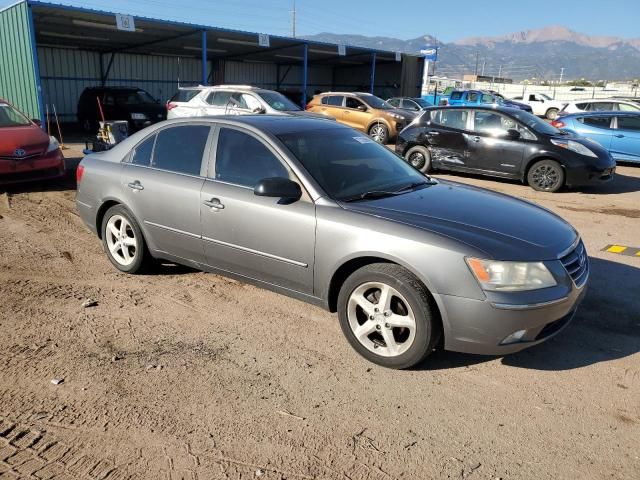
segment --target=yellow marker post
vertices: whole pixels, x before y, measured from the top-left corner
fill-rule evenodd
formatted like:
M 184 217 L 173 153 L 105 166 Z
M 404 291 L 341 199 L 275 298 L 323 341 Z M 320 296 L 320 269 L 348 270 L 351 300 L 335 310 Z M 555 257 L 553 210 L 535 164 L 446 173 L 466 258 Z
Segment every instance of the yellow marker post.
M 608 252 L 615 253 L 620 253 L 624 252 L 627 248 L 628 247 L 617 245 L 611 245 L 607 250 Z

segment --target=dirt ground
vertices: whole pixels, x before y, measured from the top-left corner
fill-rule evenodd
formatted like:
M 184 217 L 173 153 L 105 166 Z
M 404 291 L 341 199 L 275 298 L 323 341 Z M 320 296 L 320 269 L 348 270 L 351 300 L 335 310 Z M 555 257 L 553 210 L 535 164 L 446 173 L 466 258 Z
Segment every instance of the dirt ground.
M 437 352 L 412 371 L 389 371 L 364 361 L 350 348 L 340 331 L 335 314 L 237 281 L 166 264 L 149 276 L 128 276 L 113 269 L 98 240 L 84 228 L 74 209 L 74 179 L 13 188 L 0 198 L 0 478 L 135 479 L 320 479 L 371 480 L 450 478 L 489 479 L 640 479 L 640 259 L 601 251 L 612 243 L 640 247 L 640 166 L 620 166 L 616 182 L 604 187 L 544 195 L 516 183 L 459 176 L 447 177 L 513 194 L 539 203 L 563 216 L 581 232 L 592 259 L 592 279 L 588 296 L 573 323 L 555 339 L 524 352 L 503 358 Z M 95 306 L 82 307 L 86 300 L 98 302 Z

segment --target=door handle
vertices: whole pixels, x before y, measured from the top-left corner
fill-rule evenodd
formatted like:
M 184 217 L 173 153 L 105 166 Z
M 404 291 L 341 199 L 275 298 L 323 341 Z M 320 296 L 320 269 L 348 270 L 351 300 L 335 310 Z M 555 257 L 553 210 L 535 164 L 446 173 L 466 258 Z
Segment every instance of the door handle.
M 439 135 L 439 132 L 437 131 L 428 131 L 427 134 L 430 135 Z
M 624 138 L 624 135 L 622 134 L 618 134 L 614 135 L 616 138 Z
M 128 183 L 128 187 L 134 190 L 144 190 L 144 188 L 142 184 L 137 180 L 136 180 L 133 182 Z
M 213 198 L 210 200 L 206 200 L 202 203 L 206 206 L 217 210 L 221 210 L 225 208 L 224 204 L 222 204 L 218 198 Z
M 473 136 L 471 140 L 476 143 L 480 142 L 480 137 L 478 136 Z

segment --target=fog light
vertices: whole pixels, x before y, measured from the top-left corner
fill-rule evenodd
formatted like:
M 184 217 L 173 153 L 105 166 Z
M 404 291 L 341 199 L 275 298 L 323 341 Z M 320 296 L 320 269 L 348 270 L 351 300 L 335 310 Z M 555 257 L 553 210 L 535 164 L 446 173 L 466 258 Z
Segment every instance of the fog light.
M 506 345 L 520 342 L 527 331 L 525 330 L 520 330 L 511 334 L 505 338 L 500 342 L 500 345 Z

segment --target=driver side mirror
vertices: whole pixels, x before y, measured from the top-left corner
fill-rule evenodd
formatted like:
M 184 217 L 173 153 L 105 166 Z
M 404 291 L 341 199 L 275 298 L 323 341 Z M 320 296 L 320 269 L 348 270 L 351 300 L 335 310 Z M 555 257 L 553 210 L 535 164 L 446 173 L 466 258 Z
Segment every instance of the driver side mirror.
M 511 140 L 515 140 L 520 138 L 521 136 L 520 132 L 518 130 L 514 129 L 508 129 L 506 132 L 506 138 Z
M 263 114 L 265 113 L 265 109 L 263 107 L 259 106 L 256 107 L 252 109 L 252 113 L 257 114 Z
M 367 107 L 364 105 L 360 105 L 357 107 L 357 111 L 358 110 L 362 112 L 366 112 L 367 111 Z
M 42 123 L 40 119 L 39 119 L 34 118 L 30 120 L 39 127 L 43 126 L 42 125 Z
M 298 200 L 302 195 L 302 191 L 299 184 L 287 178 L 279 177 L 271 177 L 260 180 L 254 187 L 254 194 L 257 196 L 274 197 L 292 201 Z

